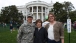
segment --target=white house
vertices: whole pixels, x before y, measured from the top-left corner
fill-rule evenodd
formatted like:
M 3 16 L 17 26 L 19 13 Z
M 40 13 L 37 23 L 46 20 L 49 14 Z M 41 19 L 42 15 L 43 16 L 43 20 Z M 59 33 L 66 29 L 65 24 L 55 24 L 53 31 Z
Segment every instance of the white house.
M 37 20 L 37 19 L 41 19 L 43 22 L 45 19 L 45 15 L 46 17 L 51 9 L 52 7 L 53 9 L 53 3 L 52 2 L 48 3 L 43 1 L 37 0 L 36 1 L 32 1 L 25 4 L 27 5 L 19 6 L 17 6 L 17 7 L 20 13 L 21 12 L 22 12 L 24 17 L 26 17 L 25 21 L 26 19 L 27 21 L 27 16 L 30 12 L 33 16 L 33 22 Z

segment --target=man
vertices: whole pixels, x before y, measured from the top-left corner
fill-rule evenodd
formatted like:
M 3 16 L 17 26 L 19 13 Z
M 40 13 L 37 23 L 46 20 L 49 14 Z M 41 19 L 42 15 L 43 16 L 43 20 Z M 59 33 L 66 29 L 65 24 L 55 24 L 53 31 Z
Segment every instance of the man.
M 18 31 L 17 39 L 18 43 L 33 43 L 33 34 L 35 26 L 32 22 L 33 17 L 32 16 L 31 14 L 27 16 L 27 22 L 21 25 Z

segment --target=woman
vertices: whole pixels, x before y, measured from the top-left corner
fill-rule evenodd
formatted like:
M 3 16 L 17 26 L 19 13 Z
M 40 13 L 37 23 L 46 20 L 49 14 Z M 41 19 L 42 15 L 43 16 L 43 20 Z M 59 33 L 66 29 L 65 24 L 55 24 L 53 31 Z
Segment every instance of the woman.
M 53 13 L 49 13 L 48 17 L 49 23 L 47 24 L 45 28 L 47 29 L 48 33 L 48 43 L 64 43 L 64 32 L 63 27 L 61 22 L 56 21 L 55 16 Z
M 42 22 L 39 18 L 37 21 L 36 19 L 36 27 L 34 33 L 34 43 L 43 43 L 47 42 L 48 37 L 47 39 L 47 33 L 46 29 L 42 27 Z

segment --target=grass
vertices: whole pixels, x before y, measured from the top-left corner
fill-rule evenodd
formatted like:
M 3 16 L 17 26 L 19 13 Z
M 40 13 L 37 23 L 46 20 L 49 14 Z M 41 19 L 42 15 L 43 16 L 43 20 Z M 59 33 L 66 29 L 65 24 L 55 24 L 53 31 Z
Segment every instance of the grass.
M 12 34 L 10 31 L 9 26 L 8 27 L 4 27 L 4 29 L 1 25 L 0 28 L 0 43 L 17 43 L 16 39 L 17 35 L 17 29 L 15 32 L 14 30 Z M 76 31 L 74 30 L 73 29 L 70 35 L 70 42 L 71 43 L 76 43 Z M 66 30 L 66 28 L 64 34 L 65 39 L 65 43 L 68 43 L 69 42 L 68 39 L 68 34 Z
M 73 28 L 72 31 L 70 34 L 70 43 L 76 43 L 76 32 Z M 64 36 L 64 41 L 65 43 L 69 43 L 69 35 L 65 29 Z
M 9 27 L 3 27 L 5 28 L 1 27 L 0 28 L 0 43 L 17 43 L 16 39 L 17 35 L 17 30 L 12 32 L 11 34 Z

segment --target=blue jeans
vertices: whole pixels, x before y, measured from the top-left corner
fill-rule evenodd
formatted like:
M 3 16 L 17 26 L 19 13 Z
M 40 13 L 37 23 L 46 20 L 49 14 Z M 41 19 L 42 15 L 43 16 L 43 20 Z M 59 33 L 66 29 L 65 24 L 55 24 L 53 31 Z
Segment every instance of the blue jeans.
M 54 40 L 52 40 L 48 39 L 48 43 L 61 43 L 61 41 L 57 41 L 57 42 Z

